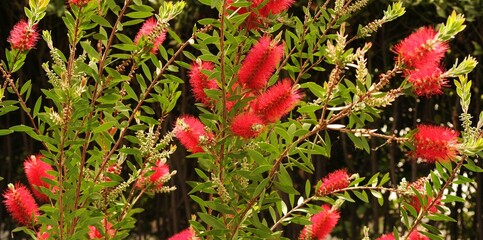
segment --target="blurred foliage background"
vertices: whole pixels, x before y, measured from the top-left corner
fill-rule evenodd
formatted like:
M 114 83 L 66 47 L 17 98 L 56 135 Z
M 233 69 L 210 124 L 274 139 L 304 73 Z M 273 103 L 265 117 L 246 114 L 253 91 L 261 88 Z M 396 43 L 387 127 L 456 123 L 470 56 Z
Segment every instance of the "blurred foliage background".
M 461 60 L 468 54 L 475 56 L 479 62 L 483 63 L 483 0 L 404 0 L 407 13 L 395 21 L 384 25 L 380 31 L 369 38 L 354 42 L 352 47 L 362 46 L 365 40 L 373 42 L 373 46 L 368 55 L 368 66 L 374 77 L 390 68 L 394 61 L 394 55 L 390 50 L 392 46 L 419 27 L 444 22 L 446 17 L 454 10 L 465 15 L 467 22 L 467 29 L 450 42 L 451 47 L 446 56 L 447 66 L 457 58 Z M 369 154 L 354 147 L 346 135 L 334 133 L 331 137 L 333 146 L 331 158 L 317 157 L 313 159 L 316 170 L 312 176 L 301 171 L 292 172 L 296 189 L 303 189 L 305 179 L 310 179 L 314 184 L 329 172 L 341 168 L 347 168 L 350 173 L 358 173 L 363 176 L 368 176 L 378 172 L 390 172 L 391 184 L 396 185 L 404 178 L 408 181 L 413 181 L 422 176 L 426 175 L 432 166 L 428 165 L 419 165 L 407 155 L 407 151 L 396 144 L 387 144 L 381 139 L 370 139 L 371 148 L 377 149 Z M 161 194 L 145 198 L 139 204 L 147 210 L 138 215 L 138 223 L 132 239 L 164 239 L 187 227 L 188 221 L 197 211 L 197 205 L 191 202 L 187 193 L 191 190 L 185 182 L 197 179 L 194 169 L 197 160 L 187 158 L 184 149 L 180 146 L 169 165 L 178 171 L 169 184 L 177 186 L 178 190 L 170 194 Z M 441 124 L 457 128 L 459 110 L 453 83 L 445 90 L 445 94 L 429 99 L 409 96 L 400 98 L 383 112 L 380 119 L 376 119 L 370 127 L 386 133 L 393 133 L 401 135 L 421 123 Z M 462 186 L 456 192 L 467 201 L 448 206 L 451 210 L 451 216 L 458 222 L 440 223 L 437 227 L 447 235 L 447 239 L 483 239 L 483 173 L 462 172 L 462 174 L 475 180 L 475 183 Z M 369 205 L 359 202 L 343 205 L 341 221 L 333 233 L 334 237 L 345 239 L 360 239 L 363 225 L 369 225 L 373 238 L 390 231 L 399 221 L 399 214 L 396 207 L 388 201 L 381 207 L 374 198 Z M 23 160 L 29 155 L 38 153 L 41 145 L 33 141 L 25 134 L 16 133 L 11 135 L 0 137 L 0 176 L 6 178 L 0 182 L 0 191 L 3 192 L 9 182 L 26 182 L 23 172 Z M 31 79 L 34 87 L 28 104 L 33 105 L 37 97 L 41 95 L 40 89 L 49 87 L 41 64 L 49 60 L 49 52 L 44 42 L 40 41 L 34 50 L 29 53 L 25 66 L 15 76 L 21 83 Z M 5 48 L 9 47 L 6 40 L 13 25 L 24 16 L 23 7 L 29 4 L 27 0 L 10 1 L 0 0 L 0 56 L 5 57 Z M 51 0 L 47 17 L 38 25 L 41 30 L 51 30 L 55 45 L 66 53 L 68 48 L 65 31 L 61 17 L 66 8 L 66 0 Z M 172 28 L 186 40 L 190 36 L 194 24 L 201 18 L 217 16 L 217 12 L 192 0 L 187 0 L 187 10 L 172 24 Z M 363 25 L 381 16 L 391 0 L 371 0 L 365 10 L 354 14 L 346 28 L 349 35 L 355 33 L 359 24 Z M 188 84 L 183 84 L 183 92 L 176 109 L 165 121 L 164 131 L 170 131 L 177 116 L 183 113 L 198 114 Z M 473 81 L 473 98 L 470 112 L 477 117 L 482 109 L 483 97 L 483 69 L 481 63 L 468 78 Z M 19 110 L 11 114 L 0 116 L 0 130 L 18 124 L 29 124 L 24 116 Z M 2 204 L 0 208 L 0 239 L 10 239 L 9 231 L 16 227 L 8 216 Z M 285 235 L 295 240 L 302 226 L 286 226 Z M 307 0 L 299 0 L 291 10 L 291 14 L 302 15 L 302 7 L 307 4 Z M 134 37 L 141 26 L 135 26 L 123 30 L 126 35 Z M 313 81 L 321 82 L 327 77 L 322 74 L 314 76 Z M 180 72 L 181 78 L 187 80 L 187 73 L 183 68 Z M 149 0 L 150 5 L 157 6 L 161 0 Z M 483 167 L 481 158 L 476 164 Z M 7 93 L 6 98 L 13 97 Z M 175 43 L 167 41 L 167 45 Z

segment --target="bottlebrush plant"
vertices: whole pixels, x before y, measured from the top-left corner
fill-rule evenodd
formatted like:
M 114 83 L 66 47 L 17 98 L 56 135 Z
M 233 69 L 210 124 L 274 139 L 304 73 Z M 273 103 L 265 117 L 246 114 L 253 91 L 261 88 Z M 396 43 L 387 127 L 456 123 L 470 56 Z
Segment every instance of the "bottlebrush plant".
M 398 1 L 388 7 L 383 17 L 360 27 L 349 36 L 347 19 L 367 5 L 368 0 L 308 2 L 302 18 L 286 13 L 296 1 L 199 0 L 203 4 L 218 10 L 218 18 L 200 18 L 190 38 L 183 41 L 170 27 L 170 21 L 183 11 L 185 1 L 163 2 L 157 10 L 137 0 L 125 0 L 121 6 L 112 0 L 69 1 L 63 18 L 68 34 L 69 51 L 66 55 L 55 47 L 61 39 L 52 39 L 50 32 L 36 27 L 44 16 L 49 0 L 30 0 L 25 19 L 15 25 L 8 39 L 10 46 L 0 66 L 2 77 L 0 116 L 21 108 L 27 115 L 31 125 L 20 125 L 1 130 L 1 134 L 22 132 L 44 145 L 40 155 L 28 157 L 24 164 L 30 190 L 22 184 L 12 184 L 3 192 L 5 208 L 21 226 L 13 231 L 22 231 L 37 239 L 126 239 L 135 225 L 136 203 L 147 194 L 168 194 L 177 188 L 168 181 L 177 172 L 170 170 L 170 156 L 175 152 L 174 137 L 198 164 L 194 170 L 201 180 L 189 182 L 191 199 L 198 205 L 198 213 L 189 221 L 191 225 L 169 239 L 286 239 L 283 225 L 300 224 L 299 239 L 325 239 L 344 220 L 341 210 L 355 198 L 367 203 L 370 193 L 382 206 L 387 198 L 382 194 L 394 192 L 401 220 L 392 233 L 387 233 L 380 239 L 442 239 L 441 233 L 425 221 L 451 221 L 445 204 L 463 200 L 453 195 L 453 185 L 472 181 L 459 175 L 462 166 L 471 171 L 482 171 L 474 163 L 475 158 L 483 155 L 483 112 L 475 127 L 468 112 L 471 96 L 471 81 L 466 77 L 478 63 L 470 56 L 445 71 L 441 63 L 449 46 L 448 41 L 465 28 L 463 15 L 453 13 L 441 27 L 425 26 L 393 46 L 395 64 L 376 77 L 367 66 L 366 56 L 373 44 L 365 39 L 387 23 L 403 15 L 406 9 Z M 370 152 L 368 138 L 381 138 L 407 148 L 409 159 L 435 166 L 424 179 L 411 183 L 401 179 L 388 185 L 389 173 L 377 173 L 366 180 L 360 173 L 339 169 L 317 182 L 305 181 L 304 193 L 294 188 L 294 172 L 314 173 L 313 156 L 331 157 L 331 136 L 335 134 L 346 134 L 357 148 Z M 389 105 L 403 96 L 428 98 L 442 93 L 450 81 L 454 82 L 462 109 L 461 132 L 427 123 L 416 126 L 405 136 L 387 135 L 368 125 Z M 40 34 L 50 50 L 51 60 L 42 65 L 51 87 L 42 90 L 43 96 L 36 100 L 33 108 L 28 107 L 30 92 L 36 85 L 28 81 L 21 85 L 15 79 L 29 52 L 34 50 Z M 179 115 L 174 125 L 166 129 L 164 122 L 175 108 L 180 95 L 179 84 L 190 85 L 199 112 Z M 367 230 L 352 237 L 368 239 L 383 234 Z M 123 27 L 138 25 L 138 34 L 123 33 Z M 180 67 L 189 72 L 186 79 L 180 78 Z M 356 40 L 364 44 L 352 46 Z

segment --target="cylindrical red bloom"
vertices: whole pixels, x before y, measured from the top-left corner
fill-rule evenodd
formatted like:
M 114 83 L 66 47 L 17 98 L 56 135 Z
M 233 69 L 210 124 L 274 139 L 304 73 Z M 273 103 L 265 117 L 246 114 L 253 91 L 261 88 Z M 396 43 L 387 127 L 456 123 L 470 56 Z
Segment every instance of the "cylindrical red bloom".
M 416 230 L 412 232 L 409 236 L 409 240 L 430 240 L 430 238 L 426 236 L 421 234 Z
M 38 215 L 39 217 L 39 208 L 30 192 L 27 187 L 19 183 L 14 186 L 9 184 L 9 188 L 5 191 L 3 195 L 6 208 L 12 218 L 22 225 L 28 226 L 33 225 L 36 221 Z
M 146 184 L 147 179 L 154 189 L 158 190 L 163 186 L 165 181 L 164 177 L 168 175 L 170 172 L 169 165 L 166 164 L 159 160 L 155 163 L 157 164 L 151 168 L 152 174 L 147 178 L 143 176 L 140 178 L 136 185 L 136 187 L 140 189 L 144 187 Z
M 304 228 L 300 234 L 299 237 L 300 240 L 312 239 L 323 240 L 331 233 L 333 229 L 336 225 L 340 217 L 340 212 L 334 209 L 331 209 L 330 205 L 325 204 L 321 207 L 323 208 L 322 212 L 313 215 L 311 218 L 312 225 L 309 225 Z
M 13 28 L 10 32 L 10 35 L 7 40 L 11 45 L 12 48 L 19 51 L 27 51 L 31 49 L 35 46 L 37 41 L 39 37 L 39 33 L 37 32 L 36 25 L 30 27 L 26 20 L 20 20 Z
M 197 240 L 200 239 L 196 237 L 196 235 L 195 231 L 191 228 L 190 227 L 170 237 L 168 240 Z
M 92 225 L 87 227 L 89 228 L 88 236 L 90 240 L 95 239 L 105 239 L 105 238 L 102 234 L 95 226 Z M 109 237 L 108 239 L 114 237 L 115 229 L 111 228 L 113 227 L 113 224 L 103 219 L 101 222 L 105 232 L 107 233 Z
M 292 81 L 288 78 L 277 83 L 252 101 L 251 106 L 253 112 L 262 117 L 265 122 L 275 122 L 279 120 L 282 116 L 291 111 L 302 97 L 299 92 L 293 89 L 292 85 Z
M 241 86 L 254 90 L 259 90 L 265 87 L 274 70 L 282 58 L 283 54 L 283 44 L 276 45 L 268 36 L 264 36 L 256 43 L 248 53 L 242 64 L 242 65 L 238 73 L 238 79 Z
M 198 119 L 192 116 L 186 115 L 185 116 L 179 117 L 176 122 L 175 130 L 174 131 L 176 136 L 179 140 L 188 150 L 193 153 L 202 152 L 203 150 L 200 144 L 200 137 L 202 141 L 207 141 L 213 138 L 211 134 L 206 132 L 204 124 Z
M 251 13 L 245 20 L 243 25 L 246 29 L 250 30 L 256 28 L 261 24 L 265 22 L 263 21 L 268 17 L 270 13 L 273 14 L 278 14 L 288 9 L 296 0 L 268 0 L 264 6 L 260 7 L 264 0 L 248 0 L 252 4 L 248 7 L 232 7 L 233 0 L 228 0 L 227 3 L 230 9 L 234 10 L 238 10 L 238 14 L 243 14 L 249 12 Z
M 429 64 L 433 66 L 439 65 L 440 62 L 448 48 L 448 43 L 439 41 L 436 37 L 437 33 L 432 27 L 424 27 L 419 29 L 403 40 L 395 46 L 394 50 L 398 55 L 398 60 L 403 62 L 406 67 L 413 69 L 419 69 L 423 65 Z
M 46 228 L 46 231 L 41 231 L 41 229 L 38 230 L 36 235 L 37 239 L 38 240 L 48 240 L 50 237 L 50 233 L 49 235 L 48 230 L 52 229 L 52 226 L 48 225 Z
M 79 7 L 83 6 L 88 4 L 90 0 L 68 0 L 69 5 L 75 5 Z
M 322 182 L 318 191 L 317 194 L 321 196 L 325 196 L 337 190 L 343 189 L 348 187 L 350 183 L 349 176 L 346 169 L 340 169 L 328 174 L 324 179 L 323 177 Z
M 266 5 L 263 6 L 259 11 L 260 15 L 264 17 L 268 17 L 269 14 L 278 14 L 288 9 L 295 1 L 296 0 L 269 0 Z M 258 0 L 263 3 L 263 0 L 262 1 Z
M 393 234 L 394 233 L 388 233 L 384 235 L 383 235 L 376 239 L 377 240 L 394 240 L 395 238 Z
M 262 119 L 258 116 L 256 114 L 245 112 L 234 117 L 234 118 L 231 125 L 231 131 L 236 135 L 245 138 L 245 139 L 257 137 L 262 131 L 264 126 L 264 123 Z
M 432 163 L 452 160 L 456 158 L 458 153 L 458 137 L 459 133 L 456 131 L 446 127 L 426 125 L 419 125 L 417 128 L 417 132 L 414 136 L 415 151 L 413 151 L 413 155 L 417 158 L 421 158 L 423 162 Z
M 137 44 L 141 38 L 142 37 L 153 37 L 153 39 L 148 39 L 149 42 L 153 44 L 153 46 L 150 51 L 155 54 L 157 53 L 159 47 L 164 41 L 166 36 L 166 32 L 162 30 L 157 30 L 156 28 L 158 23 L 157 22 L 156 18 L 152 17 L 151 17 L 144 22 L 141 28 L 137 34 L 134 42 Z M 154 32 L 157 31 L 159 32 Z
M 409 184 L 409 189 L 408 190 L 412 192 L 412 188 L 413 188 L 418 191 L 421 197 L 426 199 L 427 203 L 430 204 L 433 200 L 435 198 L 432 198 L 426 195 L 426 191 L 425 184 L 428 180 L 426 177 L 422 177 L 417 180 L 416 181 Z M 412 196 L 409 203 L 417 212 L 421 211 L 422 206 L 420 201 L 418 197 L 416 195 Z M 435 213 L 439 210 L 435 207 L 441 205 L 440 199 L 436 199 L 435 203 L 428 211 L 431 213 Z M 429 205 L 425 207 L 429 207 Z
M 219 89 L 218 85 L 215 79 L 208 79 L 208 76 L 204 74 L 201 70 L 214 70 L 214 64 L 210 62 L 201 61 L 203 62 L 195 62 L 191 65 L 191 69 L 189 73 L 190 79 L 189 81 L 194 95 L 196 100 L 206 105 L 210 105 L 212 100 L 208 97 L 204 91 L 206 89 Z
M 444 70 L 439 66 L 434 66 L 427 64 L 429 65 L 422 66 L 421 68 L 407 71 L 406 74 L 409 76 L 408 81 L 412 83 L 415 94 L 419 96 L 424 96 L 428 97 L 434 95 L 442 94 L 442 87 L 447 86 L 447 81 L 442 75 Z
M 49 184 L 42 180 L 45 178 L 50 179 L 54 179 L 54 177 L 46 172 L 54 170 L 50 165 L 46 163 L 41 160 L 42 156 L 40 155 L 36 156 L 32 155 L 24 161 L 24 168 L 28 181 L 31 186 L 32 191 L 36 198 L 43 202 L 48 202 L 48 197 L 44 194 L 37 190 L 36 188 L 41 187 L 50 188 Z

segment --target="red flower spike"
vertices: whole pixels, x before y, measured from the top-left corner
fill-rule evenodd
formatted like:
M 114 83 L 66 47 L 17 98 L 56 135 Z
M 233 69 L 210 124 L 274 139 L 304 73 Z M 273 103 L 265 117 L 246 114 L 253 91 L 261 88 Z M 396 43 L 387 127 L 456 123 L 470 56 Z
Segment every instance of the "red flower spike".
M 268 36 L 264 36 L 256 43 L 248 53 L 242 64 L 241 68 L 238 72 L 238 80 L 242 86 L 256 91 L 264 88 L 276 67 L 280 62 L 282 58 L 284 49 L 282 44 L 276 45 Z
M 456 158 L 458 153 L 458 137 L 459 133 L 456 131 L 446 127 L 425 125 L 418 125 L 417 132 L 414 136 L 414 141 L 415 149 L 412 153 L 416 158 L 420 158 L 423 161 L 427 163 L 431 163 L 448 161 L 452 160 Z
M 231 10 L 235 11 L 236 9 L 238 14 L 242 14 L 250 12 L 250 15 L 245 19 L 244 23 L 244 27 L 249 30 L 256 29 L 259 25 L 264 23 L 266 18 L 271 14 L 278 14 L 288 9 L 296 0 L 268 0 L 266 4 L 260 8 L 260 6 L 265 0 L 248 0 L 252 3 L 250 7 L 232 7 L 233 0 L 228 0 L 227 4 Z
M 321 185 L 317 193 L 320 196 L 325 196 L 337 190 L 343 189 L 348 187 L 350 183 L 349 176 L 346 169 L 340 169 L 328 174 L 324 179 L 323 177 Z
M 192 116 L 186 115 L 177 119 L 176 124 L 174 131 L 176 136 L 183 146 L 184 145 L 191 153 L 204 152 L 200 145 L 200 138 L 205 138 L 205 140 L 210 140 L 213 136 L 205 131 L 205 125 L 198 119 Z
M 39 208 L 30 192 L 27 187 L 21 184 L 17 184 L 14 186 L 10 184 L 8 189 L 3 193 L 5 207 L 11 216 L 15 220 L 22 225 L 29 226 L 33 225 L 36 221 L 37 216 L 39 216 Z
M 38 40 L 39 36 L 36 25 L 30 27 L 26 20 L 20 20 L 13 28 L 10 32 L 10 34 L 7 40 L 11 45 L 12 49 L 20 51 L 27 51 L 33 48 L 36 44 Z
M 409 236 L 409 240 L 430 240 L 429 237 L 425 236 L 421 234 L 417 231 L 413 231 Z
M 145 175 L 143 172 L 142 176 L 143 175 L 139 180 L 136 185 L 137 188 L 140 189 L 144 187 L 147 181 L 155 188 L 153 189 L 159 190 L 164 184 L 163 178 L 169 174 L 170 172 L 169 165 L 166 164 L 159 160 L 155 163 L 157 164 L 150 169 L 153 173 L 149 176 L 148 180 L 144 175 Z
M 394 240 L 395 238 L 393 234 L 394 233 L 390 233 L 383 235 L 376 239 L 377 240 Z
M 271 87 L 265 92 L 261 94 L 255 99 L 251 103 L 252 110 L 258 115 L 262 117 L 265 122 L 274 122 L 278 121 L 281 117 L 292 110 L 301 98 L 301 94 L 297 91 L 293 89 L 292 85 L 292 81 L 288 78 L 277 83 Z
M 231 127 L 231 131 L 236 135 L 242 137 L 246 139 L 250 138 L 254 138 L 258 136 L 262 131 L 264 126 L 263 120 L 258 116 L 252 113 L 243 113 L 238 115 L 233 119 Z
M 32 191 L 36 198 L 43 202 L 46 202 L 50 199 L 46 195 L 38 191 L 36 188 L 41 187 L 50 188 L 49 184 L 44 181 L 43 178 L 54 179 L 54 177 L 46 172 L 54 170 L 50 165 L 46 163 L 41 160 L 42 156 L 40 155 L 36 156 L 32 155 L 24 161 L 24 168 L 28 181 L 31 186 Z
M 299 237 L 300 240 L 308 239 L 312 239 L 323 240 L 331 233 L 333 229 L 336 225 L 340 217 L 340 212 L 334 209 L 331 209 L 331 205 L 326 204 L 321 207 L 323 208 L 322 212 L 313 215 L 311 218 L 312 225 L 305 227 L 300 234 Z
M 445 42 L 441 42 L 436 38 L 437 32 L 431 27 L 424 27 L 419 29 L 403 40 L 398 44 L 394 47 L 394 52 L 398 54 L 398 60 L 402 62 L 407 67 L 411 69 L 417 69 L 424 65 L 429 64 L 434 66 L 439 64 L 445 53 L 448 49 L 448 44 Z
M 412 83 L 415 94 L 419 96 L 424 96 L 428 97 L 434 95 L 442 94 L 442 87 L 447 86 L 447 80 L 442 76 L 443 70 L 441 67 L 437 66 L 426 65 L 419 69 L 410 70 L 405 73 L 409 76 L 408 81 Z
M 158 159 L 155 166 L 153 166 L 151 170 L 155 172 L 150 176 L 150 181 L 151 183 L 156 185 L 156 189 L 158 189 L 162 187 L 164 182 L 161 181 L 163 177 L 167 176 L 170 172 L 169 165 L 166 164 L 159 160 Z
M 39 230 L 38 230 L 36 235 L 37 239 L 38 240 L 48 240 L 50 237 L 50 233 L 49 235 L 48 230 L 52 229 L 52 226 L 49 225 L 46 227 L 46 231 L 41 232 L 40 228 Z
M 208 76 L 201 72 L 201 70 L 214 70 L 214 64 L 210 62 L 201 61 L 200 63 L 196 62 L 191 65 L 191 71 L 189 72 L 190 80 L 189 80 L 192 90 L 196 100 L 208 106 L 212 103 L 204 91 L 206 89 L 219 89 L 218 85 L 215 79 L 208 79 Z
M 137 44 L 141 38 L 142 37 L 149 37 L 154 32 L 157 25 L 157 21 L 153 16 L 145 21 L 136 36 L 135 39 L 134 43 Z M 164 41 L 166 36 L 166 32 L 162 31 L 156 36 L 155 36 L 153 40 L 150 40 L 153 45 L 153 46 L 150 51 L 155 54 L 157 53 L 159 47 Z
M 278 14 L 286 10 L 292 6 L 295 1 L 296 0 L 269 0 L 268 3 L 259 10 L 260 15 L 262 15 L 264 17 L 268 17 L 270 13 L 271 14 Z
M 75 5 L 79 7 L 81 7 L 88 4 L 90 0 L 68 0 L 69 5 Z
M 194 230 L 193 229 L 189 227 L 190 228 L 185 229 L 182 231 L 170 237 L 168 240 L 199 240 L 199 238 L 197 238 L 195 234 L 196 234 Z
M 102 234 L 96 227 L 91 225 L 92 226 L 88 226 L 89 229 L 88 236 L 90 240 L 95 239 L 105 239 L 105 238 Z M 113 237 L 114 237 L 115 231 L 116 230 L 112 228 L 113 226 L 113 224 L 109 222 L 106 221 L 106 219 L 104 219 L 100 222 L 102 223 L 102 227 L 106 229 L 103 230 L 108 234 L 109 238 L 109 239 Z

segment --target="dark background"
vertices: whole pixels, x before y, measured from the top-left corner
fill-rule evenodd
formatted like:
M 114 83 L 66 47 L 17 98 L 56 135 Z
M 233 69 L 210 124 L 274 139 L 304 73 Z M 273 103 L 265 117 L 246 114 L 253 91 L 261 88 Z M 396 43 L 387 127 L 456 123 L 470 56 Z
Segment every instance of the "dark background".
M 375 75 L 392 67 L 394 54 L 388 50 L 396 43 L 420 26 L 437 24 L 445 21 L 444 16 L 449 14 L 455 9 L 465 14 L 468 20 L 466 30 L 451 41 L 451 49 L 446 56 L 446 66 L 451 66 L 456 58 L 462 59 L 465 55 L 472 54 L 482 63 L 483 25 L 483 4 L 480 0 L 454 1 L 434 1 L 440 3 L 407 0 L 407 14 L 394 22 L 386 24 L 378 33 L 367 39 L 373 42 L 373 46 L 368 55 L 368 67 Z M 332 134 L 333 145 L 331 158 L 317 157 L 313 159 L 316 171 L 312 176 L 302 172 L 292 172 L 296 188 L 302 189 L 306 178 L 311 179 L 314 184 L 329 172 L 345 167 L 352 173 L 368 176 L 378 172 L 390 172 L 392 184 L 396 185 L 403 178 L 412 181 L 427 174 L 432 167 L 428 165 L 418 165 L 407 156 L 407 152 L 395 144 L 384 145 L 379 151 L 368 154 L 355 148 L 345 135 Z M 133 239 L 164 239 L 188 226 L 187 220 L 197 212 L 197 206 L 187 195 L 190 189 L 186 181 L 198 180 L 194 170 L 197 162 L 193 159 L 186 159 L 184 149 L 180 147 L 169 162 L 171 168 L 178 171 L 169 185 L 177 186 L 178 190 L 169 194 L 160 194 L 142 199 L 138 205 L 148 210 L 138 215 L 138 226 L 133 233 Z M 412 129 L 419 123 L 440 124 L 458 126 L 459 109 L 454 87 L 450 80 L 450 87 L 445 90 L 445 94 L 431 98 L 402 97 L 384 111 L 381 119 L 377 119 L 370 127 L 387 129 L 388 133 L 397 130 Z M 465 198 L 468 202 L 448 205 L 451 210 L 451 216 L 456 219 L 457 223 L 438 223 L 437 227 L 447 234 L 447 239 L 483 239 L 483 175 L 464 171 L 462 173 L 475 180 L 475 184 L 468 185 L 468 189 L 456 188 L 457 193 Z M 374 198 L 369 205 L 360 202 L 353 204 L 348 203 L 343 206 L 341 220 L 333 233 L 336 237 L 346 239 L 360 239 L 361 227 L 368 225 L 374 238 L 383 233 L 391 231 L 394 225 L 401 225 L 397 209 L 387 202 L 381 207 Z M 3 192 L 9 182 L 26 182 L 23 171 L 23 160 L 29 155 L 38 153 L 41 147 L 39 143 L 32 141 L 27 135 L 17 133 L 0 137 L 0 176 L 5 178 L 0 184 L 0 191 Z M 40 64 L 50 60 L 47 46 L 40 40 L 35 49 L 28 54 L 26 65 L 13 76 L 21 82 L 31 79 L 34 86 L 28 104 L 32 106 L 40 93 L 39 89 L 50 87 Z M 0 0 L 0 57 L 4 59 L 4 50 L 9 47 L 6 40 L 13 25 L 24 17 L 23 7 L 29 5 L 27 0 L 18 1 Z M 47 15 L 38 26 L 40 30 L 51 29 L 55 46 L 67 53 L 68 47 L 65 29 L 59 16 L 65 9 L 65 0 L 52 0 Z M 192 27 L 196 20 L 206 17 L 216 17 L 216 12 L 197 3 L 193 0 L 187 0 L 188 5 L 186 10 L 172 26 L 184 40 L 190 36 Z M 370 1 L 368 8 L 355 14 L 349 21 L 349 34 L 357 29 L 358 24 L 365 24 L 376 18 L 380 18 L 390 1 L 386 0 Z M 481 93 L 483 68 L 480 64 L 469 77 L 473 82 L 471 113 L 477 117 L 482 109 L 483 93 Z M 183 94 L 176 108 L 166 121 L 166 130 L 171 130 L 172 122 L 180 113 L 197 113 L 189 86 L 182 85 Z M 0 117 L 0 129 L 5 129 L 18 124 L 30 125 L 25 116 L 20 110 Z M 0 208 L 0 239 L 7 238 L 10 233 L 6 233 L 17 226 L 9 217 L 2 204 Z M 285 235 L 295 240 L 302 226 L 287 226 Z M 306 1 L 298 1 L 291 11 L 298 15 Z M 140 26 L 134 26 L 123 31 L 127 36 L 134 36 Z M 370 139 L 371 147 L 375 148 L 383 144 L 384 140 Z M 187 79 L 185 71 L 180 71 L 182 79 Z M 356 42 L 351 47 L 360 46 L 363 42 Z M 13 95 L 6 94 L 6 99 L 14 99 Z M 477 164 L 483 168 L 481 159 Z

